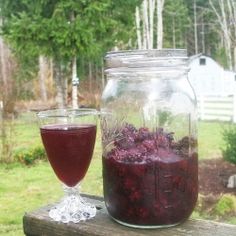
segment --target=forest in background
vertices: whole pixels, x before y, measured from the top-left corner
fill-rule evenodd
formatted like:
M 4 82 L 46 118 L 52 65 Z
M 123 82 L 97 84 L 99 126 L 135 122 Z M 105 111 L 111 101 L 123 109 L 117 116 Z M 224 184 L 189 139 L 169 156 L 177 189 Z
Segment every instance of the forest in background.
M 225 68 L 232 70 L 236 70 L 236 0 L 120 0 L 116 1 L 108 0 L 95 1 L 89 0 L 42 0 L 38 1 L 22 0 L 17 1 L 11 0 L 0 0 L 0 27 L 1 31 L 0 46 L 0 100 L 3 104 L 3 115 L 17 113 L 16 103 L 19 107 L 20 101 L 28 101 L 39 100 L 50 106 L 62 107 L 67 106 L 76 107 L 82 105 L 94 107 L 99 107 L 99 97 L 105 84 L 103 57 L 107 51 L 116 50 L 164 48 L 187 48 L 189 56 L 201 53 L 211 56 Z

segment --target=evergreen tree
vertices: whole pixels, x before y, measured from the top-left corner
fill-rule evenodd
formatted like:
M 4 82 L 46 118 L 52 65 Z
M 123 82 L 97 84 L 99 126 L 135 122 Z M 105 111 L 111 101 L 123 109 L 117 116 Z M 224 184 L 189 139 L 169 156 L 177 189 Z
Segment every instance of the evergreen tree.
M 170 0 L 166 0 L 165 2 L 164 11 L 164 37 L 165 47 L 180 48 L 184 48 L 187 46 L 186 43 L 187 39 L 186 38 L 186 33 L 187 29 L 190 25 L 190 19 L 188 14 L 188 10 L 184 0 L 178 0 L 174 1 Z
M 53 59 L 54 65 L 54 74 L 58 81 L 63 81 L 62 77 L 65 70 L 72 61 L 85 55 L 88 57 L 96 57 L 116 43 L 120 42 L 125 43 L 130 39 L 134 21 L 132 13 L 139 2 L 138 0 L 121 0 L 117 1 L 107 0 L 98 1 L 86 0 L 81 1 L 71 0 L 43 0 L 39 1 L 23 0 L 16 1 L 12 0 L 2 0 L 0 6 L 4 20 L 2 30 L 4 36 L 10 43 L 17 55 L 27 55 L 28 58 L 34 58 L 40 55 L 44 55 Z

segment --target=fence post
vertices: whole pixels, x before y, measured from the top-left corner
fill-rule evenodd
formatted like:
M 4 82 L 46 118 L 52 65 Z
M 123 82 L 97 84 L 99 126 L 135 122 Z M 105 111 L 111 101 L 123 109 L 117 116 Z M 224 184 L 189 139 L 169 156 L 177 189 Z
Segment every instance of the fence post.
M 201 94 L 199 97 L 199 102 L 200 108 L 199 106 L 200 114 L 200 120 L 204 120 L 204 95 Z
M 233 120 L 233 123 L 236 123 L 236 95 L 234 92 L 233 97 L 233 118 L 232 116 Z

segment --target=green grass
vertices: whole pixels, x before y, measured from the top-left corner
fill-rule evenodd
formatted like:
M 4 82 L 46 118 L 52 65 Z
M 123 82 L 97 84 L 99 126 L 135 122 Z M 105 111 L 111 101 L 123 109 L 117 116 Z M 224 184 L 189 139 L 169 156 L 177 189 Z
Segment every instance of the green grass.
M 19 236 L 23 235 L 22 228 L 22 217 L 26 211 L 30 211 L 44 205 L 55 202 L 55 201 L 60 199 L 63 195 L 61 185 L 55 176 L 48 162 L 41 161 L 32 166 L 26 166 L 18 163 L 8 164 L 1 164 L 0 167 L 0 235 L 7 236 Z M 36 121 L 32 114 L 28 114 L 15 122 L 13 132 L 14 130 L 13 138 L 14 137 L 13 151 L 39 145 L 41 143 L 38 126 Z M 97 195 L 102 195 L 101 153 L 100 131 L 98 132 L 97 141 L 94 152 L 94 156 L 87 174 L 81 185 L 82 192 Z
M 22 217 L 25 211 L 32 210 L 44 204 L 54 201 L 59 197 L 60 193 L 60 187 L 54 175 L 50 169 L 47 163 L 40 163 L 34 166 L 30 167 L 23 166 L 19 164 L 2 165 L 0 168 L 0 193 L 1 191 L 0 200 L 0 235 L 8 235 L 7 231 L 11 228 L 7 228 L 6 225 L 11 226 L 18 231 L 18 227 L 22 222 Z M 19 231 L 17 235 L 21 235 Z
M 52 203 L 59 199 L 64 195 L 60 184 L 47 162 L 38 162 L 36 165 L 29 167 L 18 164 L 9 164 L 0 166 L 0 235 L 8 236 L 12 235 L 16 236 L 23 235 L 22 228 L 22 218 L 25 212 L 35 209 L 47 204 Z M 102 195 L 102 189 L 101 162 L 99 158 L 94 158 L 86 176 L 82 184 L 82 192 L 97 195 Z
M 221 155 L 221 148 L 225 145 L 223 140 L 222 135 L 223 128 L 228 126 L 228 124 L 227 123 L 209 122 L 199 122 L 198 125 L 198 139 L 199 147 L 198 145 L 199 151 L 199 160 L 209 158 L 220 157 Z
M 59 181 L 56 178 L 48 163 L 43 161 L 29 167 L 19 164 L 4 164 L 0 165 L 0 235 L 7 236 L 19 236 L 23 235 L 22 228 L 22 218 L 25 212 L 38 208 L 49 203 L 52 203 L 59 199 L 63 194 Z M 214 122 L 199 122 L 199 153 L 200 159 L 210 158 L 220 156 L 221 152 L 220 147 L 224 146 L 221 133 L 223 126 L 228 125 Z M 101 151 L 101 142 L 100 131 L 98 130 L 97 142 L 95 147 L 94 156 L 88 172 L 82 184 L 82 192 L 91 194 L 102 195 L 102 190 Z M 28 115 L 15 124 L 14 133 L 15 142 L 14 146 L 15 150 L 19 148 L 27 148 L 34 145 L 38 145 L 40 141 L 39 131 L 36 122 L 31 115 Z M 235 224 L 235 218 L 232 218 L 231 222 Z
M 19 117 L 16 121 L 14 126 L 15 144 L 15 149 L 23 148 L 27 148 L 30 146 L 34 146 L 40 143 L 41 143 L 40 137 L 39 130 L 36 117 L 34 113 L 32 113 L 28 112 L 30 113 L 25 113 Z

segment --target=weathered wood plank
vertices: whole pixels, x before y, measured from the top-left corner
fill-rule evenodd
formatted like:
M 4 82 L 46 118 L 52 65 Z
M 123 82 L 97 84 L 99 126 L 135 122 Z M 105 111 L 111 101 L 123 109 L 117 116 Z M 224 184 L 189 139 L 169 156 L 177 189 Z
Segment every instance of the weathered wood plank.
M 162 236 L 208 236 L 212 235 L 217 236 L 236 236 L 236 226 L 232 225 L 209 221 L 201 220 L 196 220 L 190 219 L 184 223 L 178 226 L 170 228 L 162 229 L 134 229 L 129 227 L 123 226 L 113 221 L 108 215 L 105 208 L 104 203 L 101 198 L 90 196 L 87 199 L 87 200 L 94 203 L 98 209 L 96 217 L 92 219 L 85 222 L 81 222 L 77 224 L 71 223 L 68 224 L 58 223 L 50 219 L 48 215 L 48 211 L 51 206 L 47 206 L 35 211 L 31 212 L 25 214 L 23 218 L 23 223 L 24 233 L 28 236 L 37 236 L 41 235 L 48 236 L 96 236 L 157 236 L 155 235 Z

